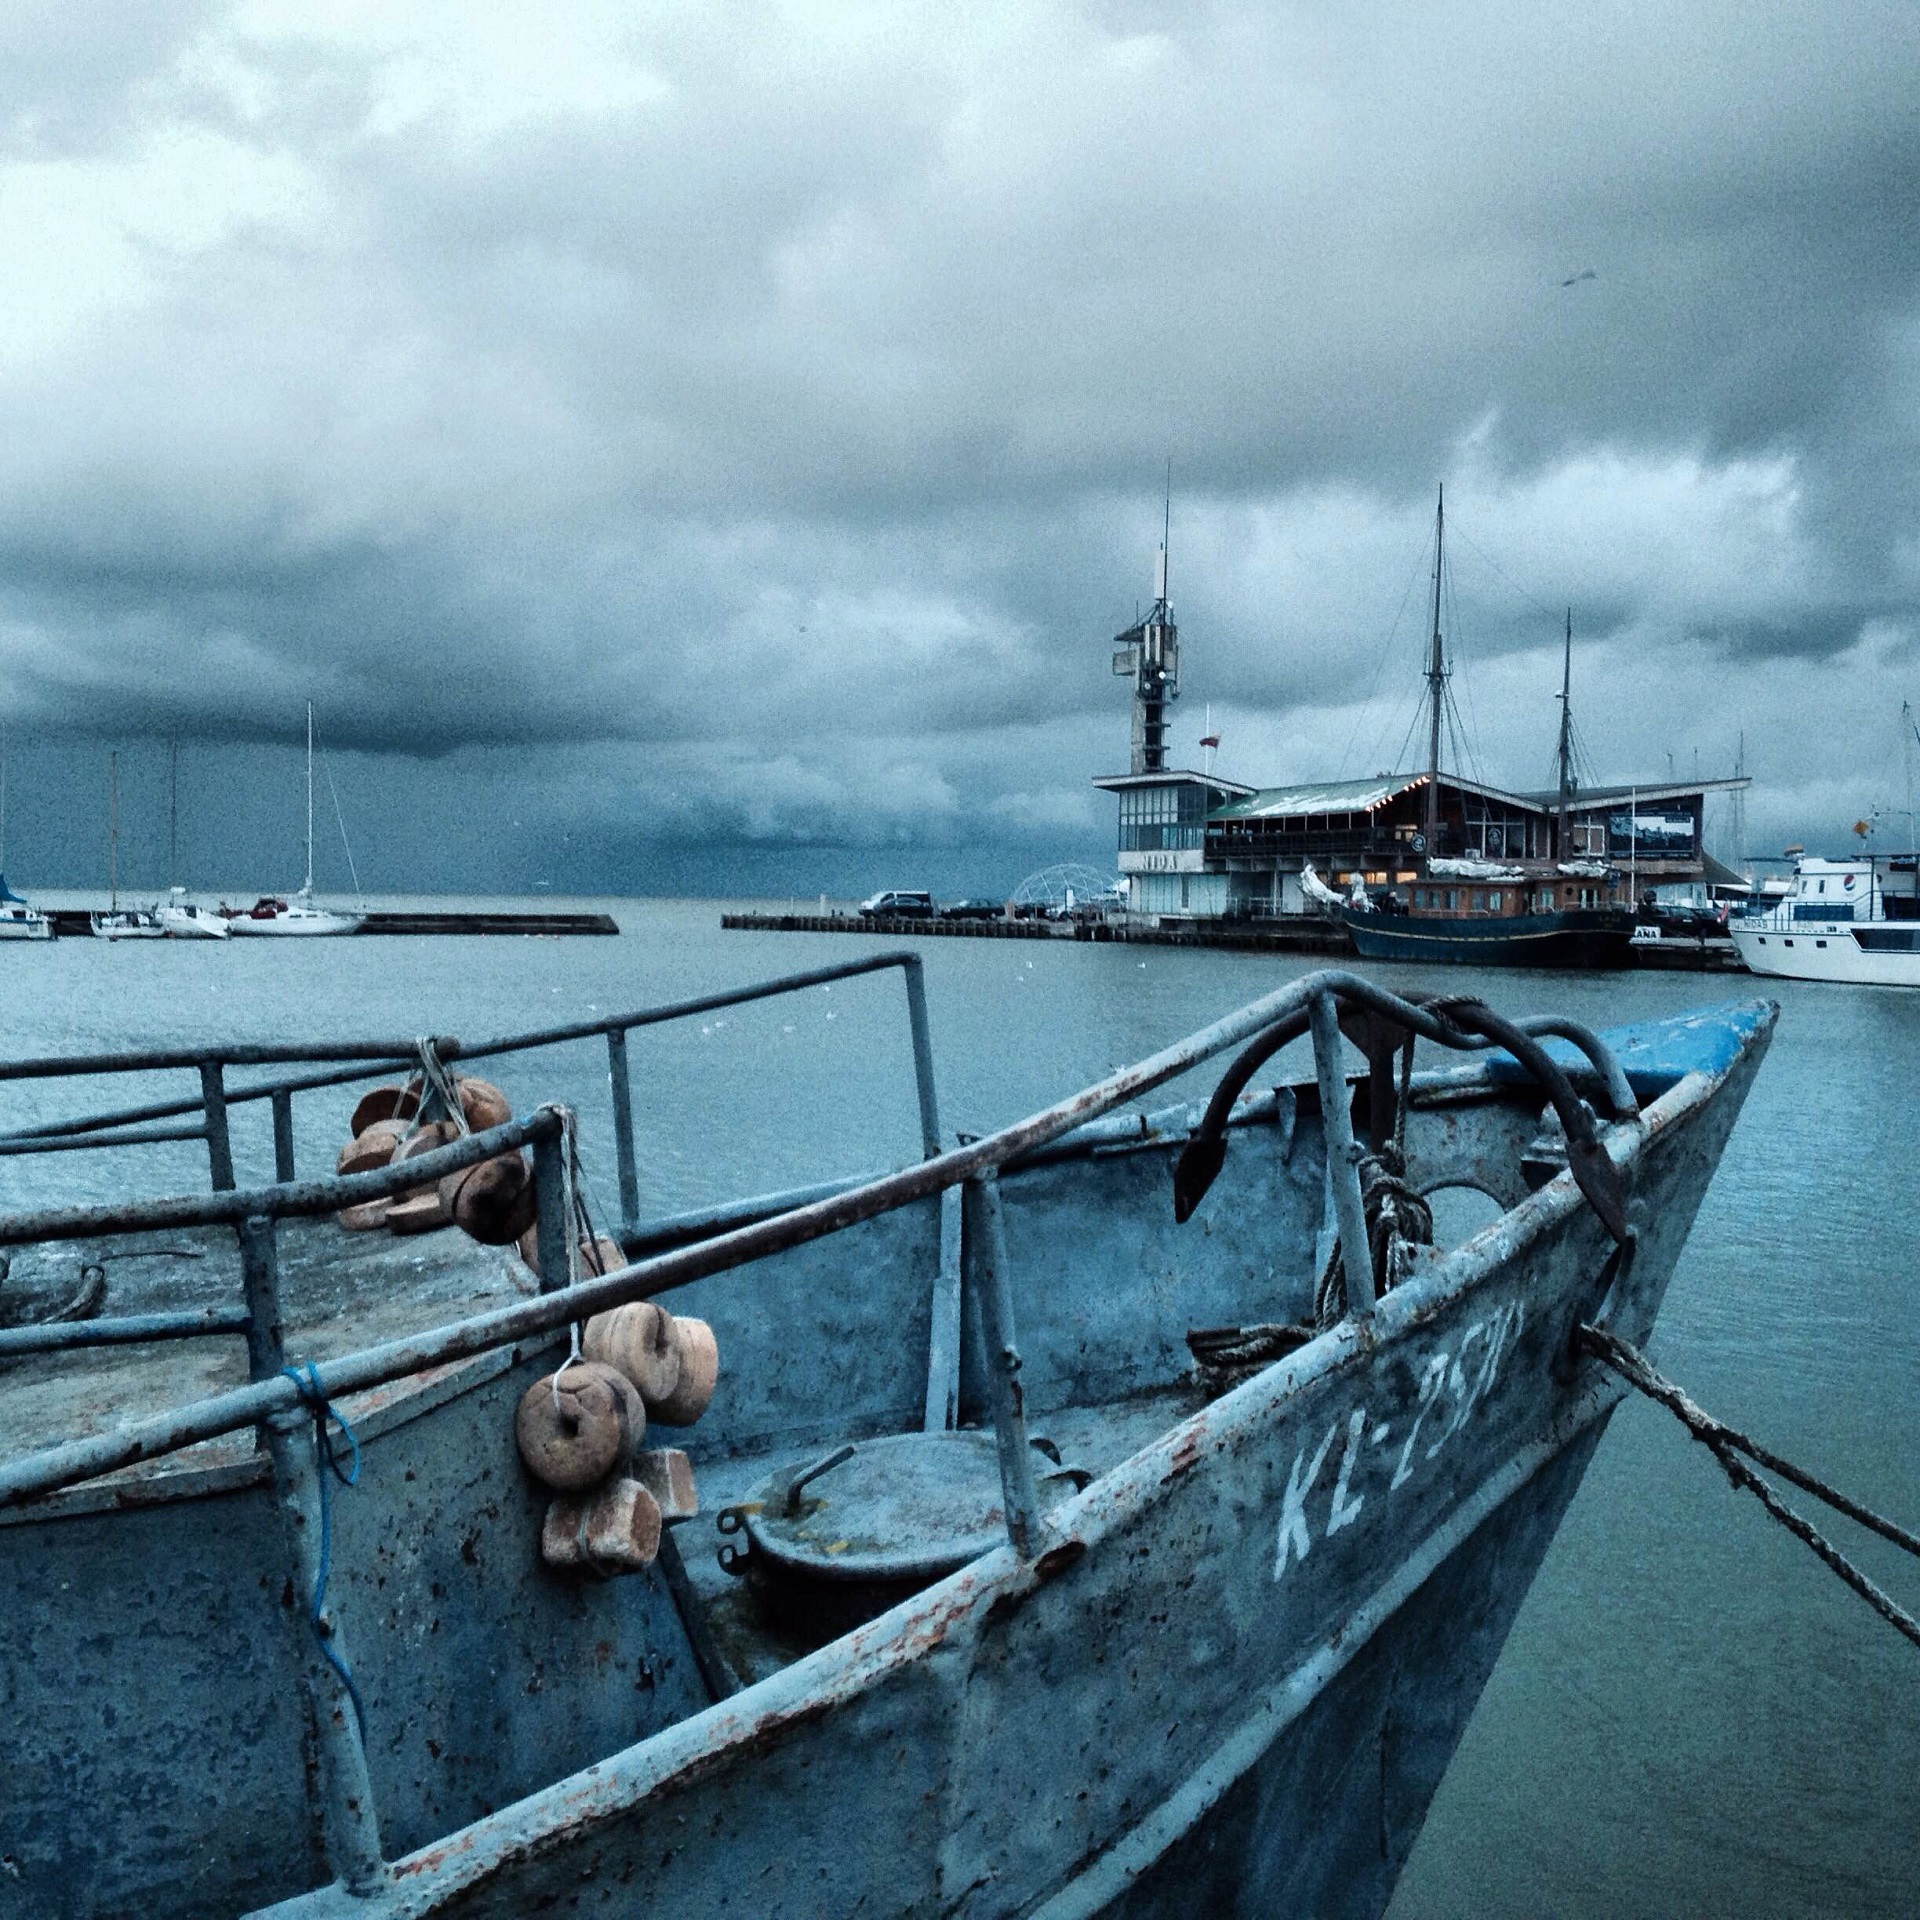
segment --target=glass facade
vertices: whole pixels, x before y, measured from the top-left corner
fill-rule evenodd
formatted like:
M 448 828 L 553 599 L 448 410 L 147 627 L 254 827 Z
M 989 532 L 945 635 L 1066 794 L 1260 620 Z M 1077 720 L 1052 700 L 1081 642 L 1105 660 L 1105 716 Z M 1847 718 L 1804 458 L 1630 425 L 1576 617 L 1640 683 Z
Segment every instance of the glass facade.
M 1119 852 L 1196 851 L 1204 846 L 1207 794 L 1204 787 L 1191 783 L 1121 789 L 1119 793 Z

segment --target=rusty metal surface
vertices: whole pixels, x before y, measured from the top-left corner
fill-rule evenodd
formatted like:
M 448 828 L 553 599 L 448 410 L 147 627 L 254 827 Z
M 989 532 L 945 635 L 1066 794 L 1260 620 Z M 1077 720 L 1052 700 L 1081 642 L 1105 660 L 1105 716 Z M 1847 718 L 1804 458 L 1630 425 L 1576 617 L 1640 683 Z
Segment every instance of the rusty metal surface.
M 1617 1389 L 1569 1361 L 1572 1327 L 1596 1311 L 1624 1329 L 1649 1321 L 1767 1036 L 1757 1017 L 1744 1051 L 1720 1077 L 1691 1074 L 1607 1144 L 1634 1184 L 1635 1257 L 1601 1303 L 1610 1238 L 1564 1175 L 1378 1305 L 1190 1417 L 1055 1511 L 1031 1561 L 1001 1548 L 852 1635 L 640 1746 L 399 1862 L 379 1915 L 507 1915 L 558 1897 L 574 1912 L 815 1913 L 1193 1911 L 1189 1860 L 1211 1860 L 1220 1886 L 1282 1863 L 1292 1911 L 1375 1912 Z M 1066 1350 L 1065 1322 L 1085 1295 L 1047 1286 L 1022 1291 L 1022 1339 Z M 287 1910 L 310 1916 L 351 1910 L 323 1892 Z
M 1290 1837 L 1301 1910 L 1335 1910 L 1334 1888 L 1391 1886 L 1351 1855 L 1364 1821 L 1312 1822 L 1327 1781 L 1299 1752 L 1374 1771 L 1409 1840 L 1483 1675 L 1615 1391 L 1569 1358 L 1572 1325 L 1595 1316 L 1640 1341 L 1771 1027 L 1764 1009 L 1725 1017 L 1721 1047 L 1603 1141 L 1609 1168 L 1631 1176 L 1635 1253 L 1602 1301 L 1608 1236 L 1564 1173 L 1354 1319 L 1138 1447 L 1140 1408 L 1183 1376 L 1187 1325 L 1275 1316 L 1310 1285 L 1328 1206 L 1322 1101 L 1311 1087 L 1251 1101 L 1198 1217 L 1176 1230 L 1168 1202 L 1173 1132 L 1103 1113 L 1285 1015 L 1305 981 L 987 1140 L 576 1287 L 349 1352 L 321 1368 L 330 1394 L 364 1393 L 380 1474 L 338 1504 L 337 1608 L 370 1705 L 368 1754 L 383 1836 L 405 1855 L 370 1901 L 319 1888 L 287 1908 L 306 1915 L 676 1911 L 867 1912 L 1179 1911 L 1177 1859 L 1196 1848 L 1246 1863 Z M 514 1461 L 506 1411 L 570 1316 L 673 1287 L 752 1362 L 701 1444 L 717 1467 L 817 1438 L 923 1421 L 943 1189 L 1038 1153 L 1002 1183 L 1024 1402 L 1078 1426 L 1107 1472 L 1039 1520 L 1025 1555 L 998 1548 L 888 1614 L 714 1705 L 666 1579 L 558 1586 L 534 1551 L 541 1501 Z M 4 1469 L 9 1500 L 197 1438 L 217 1445 L 165 1468 L 170 1497 L 122 1511 L 106 1482 L 0 1516 L 0 1668 L 23 1694 L 0 1777 L 55 1777 L 32 1807 L 33 1874 L 0 1902 L 57 1893 L 57 1911 L 229 1912 L 317 1880 L 294 1628 L 305 1628 L 277 1551 L 247 1425 L 293 1405 L 290 1383 L 261 1382 Z M 1491 1164 L 1539 1131 L 1540 1097 L 1483 1059 L 1475 1078 L 1417 1096 L 1410 1152 L 1453 1167 Z M 172 1648 L 123 1743 L 101 1731 L 148 1639 Z M 219 1877 L 249 1809 L 273 1839 Z M 82 1828 L 83 1808 L 137 1809 L 152 1829 Z M 1457 1664 L 1434 1646 L 1435 1625 L 1470 1604 Z M 217 1744 L 253 1754 L 253 1767 L 194 1759 Z M 65 1590 L 45 1556 L 75 1542 Z M 96 1618 L 102 1567 L 121 1574 Z M 1129 1289 L 1126 1249 L 1151 1263 Z

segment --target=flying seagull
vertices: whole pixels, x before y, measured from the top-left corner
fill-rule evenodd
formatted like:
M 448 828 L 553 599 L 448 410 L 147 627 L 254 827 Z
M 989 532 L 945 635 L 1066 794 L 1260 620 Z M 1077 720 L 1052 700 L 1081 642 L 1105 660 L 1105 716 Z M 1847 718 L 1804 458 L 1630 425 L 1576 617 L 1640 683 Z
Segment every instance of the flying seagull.
M 1590 268 L 1581 271 L 1559 283 L 1564 288 L 1571 287 L 1583 281 L 1591 281 L 1597 278 L 1596 271 Z

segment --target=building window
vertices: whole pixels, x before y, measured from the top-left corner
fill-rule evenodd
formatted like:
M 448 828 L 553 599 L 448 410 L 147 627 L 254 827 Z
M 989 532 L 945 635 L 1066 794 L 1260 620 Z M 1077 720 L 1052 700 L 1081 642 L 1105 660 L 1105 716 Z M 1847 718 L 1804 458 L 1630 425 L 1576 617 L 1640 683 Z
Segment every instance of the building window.
M 1497 889 L 1488 894 L 1487 904 L 1489 912 L 1500 913 L 1502 906 L 1502 893 Z

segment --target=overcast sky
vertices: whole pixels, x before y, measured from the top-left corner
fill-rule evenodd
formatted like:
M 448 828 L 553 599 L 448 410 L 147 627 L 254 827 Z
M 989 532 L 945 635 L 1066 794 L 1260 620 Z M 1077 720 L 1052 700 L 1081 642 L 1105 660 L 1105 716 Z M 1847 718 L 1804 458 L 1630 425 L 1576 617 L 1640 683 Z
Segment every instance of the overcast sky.
M 1184 682 L 1173 738 L 1189 762 L 1211 701 L 1226 773 L 1260 784 L 1392 766 L 1417 697 L 1433 495 L 1447 484 L 1460 706 L 1479 771 L 1528 786 L 1548 778 L 1563 608 L 1574 607 L 1577 714 L 1601 778 L 1730 770 L 1744 729 L 1756 851 L 1903 805 L 1899 704 L 1919 697 L 1920 37 L 1911 3 L 1130 6 L 167 6 L 9 6 L 0 25 L 0 713 L 11 741 L 8 867 L 46 885 L 99 878 L 107 751 L 120 750 L 132 856 L 164 861 L 165 736 L 180 732 L 187 864 L 211 885 L 298 879 L 299 735 L 309 695 L 369 885 L 600 887 L 913 884 L 921 865 L 985 889 L 1049 858 L 1111 853 L 1111 802 L 1087 778 L 1125 764 L 1128 716 L 1106 643 L 1149 590 L 1168 459 Z

